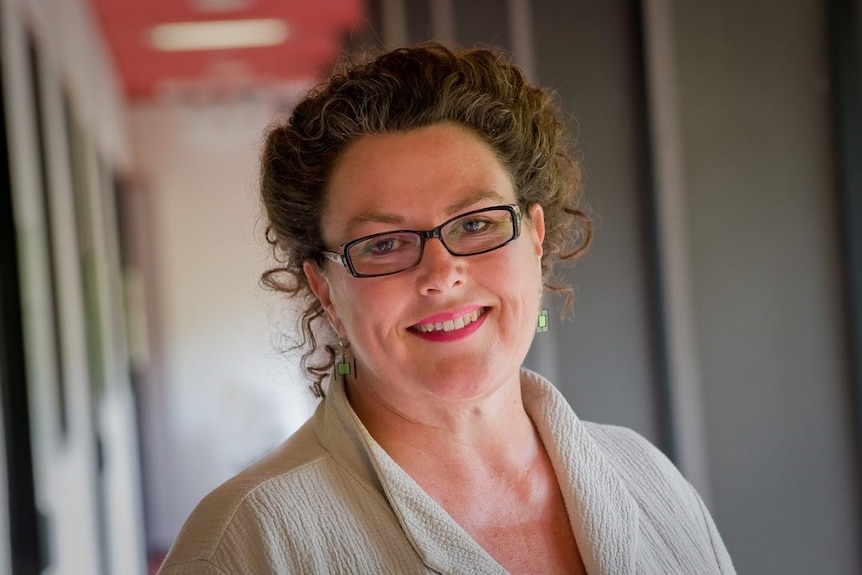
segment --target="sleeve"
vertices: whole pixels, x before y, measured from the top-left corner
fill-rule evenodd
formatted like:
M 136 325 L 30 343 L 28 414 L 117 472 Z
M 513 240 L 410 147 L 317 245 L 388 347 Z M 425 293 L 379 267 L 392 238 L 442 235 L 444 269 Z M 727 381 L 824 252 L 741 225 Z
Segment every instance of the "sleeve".
M 629 492 L 640 505 L 642 522 L 646 531 L 642 533 L 645 539 L 656 542 L 656 548 L 661 548 L 660 542 L 672 542 L 680 556 L 689 557 L 682 562 L 705 572 L 732 575 L 736 574 L 732 561 L 709 510 L 696 490 L 664 453 L 642 436 L 630 429 L 614 426 L 595 424 L 588 424 L 590 434 L 601 446 L 606 456 L 626 485 Z

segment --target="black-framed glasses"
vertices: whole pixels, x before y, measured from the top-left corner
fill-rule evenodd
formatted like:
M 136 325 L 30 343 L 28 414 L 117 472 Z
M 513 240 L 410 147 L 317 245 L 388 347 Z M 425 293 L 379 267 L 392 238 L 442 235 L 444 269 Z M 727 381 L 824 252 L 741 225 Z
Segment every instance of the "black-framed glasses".
M 401 230 L 384 232 L 362 237 L 348 242 L 342 246 L 342 252 L 322 251 L 323 256 L 342 265 L 355 277 L 375 277 L 389 275 L 408 270 L 418 265 L 422 258 L 426 241 L 432 238 L 439 239 L 447 251 L 454 256 L 470 256 L 489 252 L 500 248 L 516 239 L 520 235 L 521 213 L 518 205 L 501 205 L 472 211 L 453 217 L 429 231 Z

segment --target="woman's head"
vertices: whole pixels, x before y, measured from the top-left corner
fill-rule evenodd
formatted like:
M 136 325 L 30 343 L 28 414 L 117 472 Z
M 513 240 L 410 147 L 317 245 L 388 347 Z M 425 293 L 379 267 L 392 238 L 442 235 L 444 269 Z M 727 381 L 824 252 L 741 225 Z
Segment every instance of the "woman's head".
M 352 145 L 366 135 L 404 133 L 439 124 L 452 124 L 468 130 L 490 149 L 510 179 L 515 203 L 528 219 L 538 204 L 544 215 L 544 243 L 540 262 L 541 282 L 554 291 L 567 289 L 550 283 L 554 263 L 562 259 L 576 260 L 590 239 L 589 221 L 580 209 L 581 184 L 578 166 L 569 153 L 566 129 L 560 119 L 551 93 L 533 86 L 500 52 L 479 49 L 454 52 L 434 43 L 387 53 L 363 64 L 342 64 L 327 83 L 310 92 L 296 107 L 289 121 L 270 130 L 262 157 L 262 194 L 268 221 L 267 236 L 281 265 L 263 275 L 264 284 L 294 296 L 304 296 L 303 331 L 307 359 L 319 344 L 311 325 L 325 314 L 322 303 L 313 295 L 303 264 L 310 261 L 320 268 L 336 264 L 325 259 L 324 252 L 341 249 L 324 241 L 323 221 L 331 206 L 330 193 L 333 175 Z M 307 368 L 318 377 L 326 373 L 327 361 Z

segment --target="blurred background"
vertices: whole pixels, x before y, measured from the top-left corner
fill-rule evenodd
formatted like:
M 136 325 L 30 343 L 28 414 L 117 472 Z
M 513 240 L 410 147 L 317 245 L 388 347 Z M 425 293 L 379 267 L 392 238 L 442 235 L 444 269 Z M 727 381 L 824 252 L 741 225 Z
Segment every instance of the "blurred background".
M 0 575 L 144 574 L 155 569 L 192 508 L 207 492 L 284 440 L 315 407 L 294 355 L 283 352 L 295 328 L 291 303 L 258 287 L 258 276 L 270 264 L 256 195 L 257 159 L 266 125 L 285 118 L 299 95 L 324 77 L 340 52 L 434 38 L 452 45 L 502 45 L 538 83 L 557 89 L 584 165 L 587 195 L 597 222 L 595 248 L 568 276 L 579 294 L 572 322 L 552 321 L 550 334 L 539 334 L 527 362 L 557 384 L 582 418 L 633 427 L 663 449 L 698 488 L 711 509 L 740 574 L 862 574 L 862 501 L 859 469 L 862 426 L 862 0 L 853 0 L 271 0 L 0 0 L 0 331 Z

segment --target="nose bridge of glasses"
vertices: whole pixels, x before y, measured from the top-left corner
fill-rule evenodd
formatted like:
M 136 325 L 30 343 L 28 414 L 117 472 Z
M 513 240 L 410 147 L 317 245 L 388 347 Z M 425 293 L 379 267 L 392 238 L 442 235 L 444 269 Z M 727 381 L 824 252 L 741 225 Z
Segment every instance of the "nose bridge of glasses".
M 431 230 L 418 232 L 418 234 L 421 238 L 421 242 L 420 249 L 423 257 L 427 240 L 432 239 L 438 239 L 443 247 L 450 255 L 455 256 L 459 255 L 448 245 L 443 234 L 443 229 L 452 222 L 447 222 Z
M 442 233 L 442 229 L 445 224 L 433 229 L 428 231 L 424 231 L 418 232 L 421 237 L 425 241 L 432 238 L 436 238 L 442 240 L 443 238 Z

